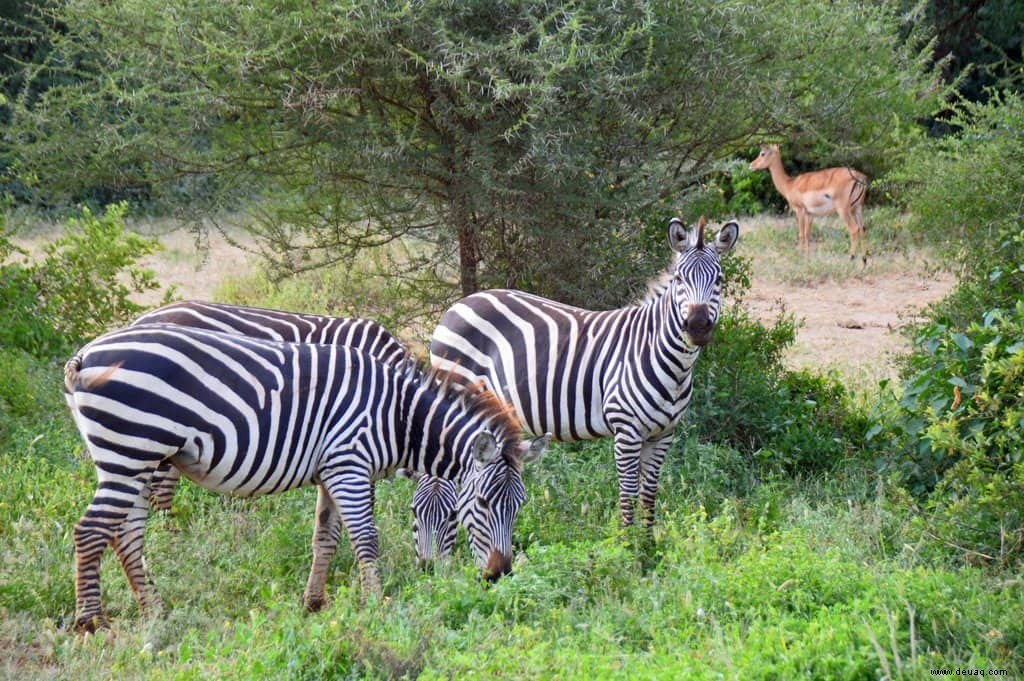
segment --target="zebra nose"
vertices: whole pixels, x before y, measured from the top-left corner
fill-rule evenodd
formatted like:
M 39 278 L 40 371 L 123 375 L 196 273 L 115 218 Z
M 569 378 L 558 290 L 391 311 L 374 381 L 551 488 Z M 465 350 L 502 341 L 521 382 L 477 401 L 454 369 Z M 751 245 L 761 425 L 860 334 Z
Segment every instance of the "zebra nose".
M 688 315 L 684 327 L 685 331 L 694 345 L 703 346 L 709 342 L 714 323 L 711 319 L 709 313 L 708 306 L 704 304 L 694 304 L 689 306 Z
M 426 573 L 433 573 L 434 569 L 434 561 L 432 558 L 420 557 L 418 560 L 418 566 L 420 570 Z
M 511 573 L 511 557 L 504 554 L 496 550 L 492 550 L 489 555 L 487 563 L 483 570 L 483 575 L 488 581 L 493 582 L 497 581 L 502 576 Z

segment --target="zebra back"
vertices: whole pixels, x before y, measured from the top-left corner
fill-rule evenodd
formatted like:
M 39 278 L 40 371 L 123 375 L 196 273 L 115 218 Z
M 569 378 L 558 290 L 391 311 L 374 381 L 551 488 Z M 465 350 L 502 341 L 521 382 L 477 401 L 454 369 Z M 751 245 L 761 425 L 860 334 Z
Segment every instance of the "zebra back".
M 246 306 L 190 300 L 172 303 L 143 314 L 132 322 L 132 326 L 156 323 L 167 323 L 272 340 L 346 346 L 360 349 L 386 362 L 394 364 L 408 359 L 409 353 L 406 347 L 380 324 L 369 319 L 326 316 Z

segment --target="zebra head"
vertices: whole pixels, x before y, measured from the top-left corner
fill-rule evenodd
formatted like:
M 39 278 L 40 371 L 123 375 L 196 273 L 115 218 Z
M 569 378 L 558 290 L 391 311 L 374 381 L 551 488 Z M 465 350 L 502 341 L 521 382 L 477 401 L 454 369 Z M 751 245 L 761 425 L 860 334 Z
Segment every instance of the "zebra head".
M 689 229 L 676 217 L 669 222 L 668 231 L 669 244 L 677 254 L 669 287 L 672 303 L 679 316 L 685 341 L 688 346 L 700 348 L 708 343 L 719 313 L 722 272 L 720 256 L 730 250 L 737 241 L 739 229 L 737 222 L 726 223 L 709 244 L 705 243 L 704 234 L 705 221 L 702 215 L 696 229 Z
M 458 495 L 457 488 L 453 481 L 438 477 L 425 475 L 415 471 L 405 471 L 406 476 L 415 479 L 417 484 L 411 503 L 413 514 L 413 533 L 418 562 L 420 569 L 427 569 L 435 559 L 446 559 L 450 553 L 457 535 L 457 522 L 456 511 Z
M 466 479 L 458 499 L 458 520 L 466 528 L 472 552 L 486 579 L 494 581 L 511 571 L 512 553 L 512 526 L 520 508 L 525 499 L 525 490 L 520 473 L 522 465 L 539 458 L 550 439 L 550 434 L 529 442 L 521 441 L 509 442 L 502 448 L 490 432 L 482 431 L 473 442 L 473 468 Z

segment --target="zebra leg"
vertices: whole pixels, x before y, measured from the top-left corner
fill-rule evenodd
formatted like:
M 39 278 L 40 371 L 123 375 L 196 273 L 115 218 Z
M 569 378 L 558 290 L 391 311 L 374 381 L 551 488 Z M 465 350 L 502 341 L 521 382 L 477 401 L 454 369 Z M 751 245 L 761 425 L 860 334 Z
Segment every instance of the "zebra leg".
M 639 489 L 639 483 L 641 444 L 641 440 L 632 433 L 617 431 L 614 438 L 615 462 L 619 486 L 619 501 L 622 526 L 627 527 L 633 524 Z
M 75 556 L 76 617 L 73 626 L 75 631 L 90 632 L 109 627 L 109 623 L 103 614 L 101 605 L 100 572 L 101 558 L 108 545 L 112 545 L 117 537 L 121 537 L 120 528 L 129 515 L 134 512 L 140 502 L 145 503 L 143 495 L 144 485 L 133 479 L 113 480 L 104 477 L 99 467 L 100 478 L 94 497 L 75 527 L 73 533 Z
M 172 507 L 172 500 L 181 472 L 168 461 L 164 461 L 154 474 L 150 484 L 150 493 L 149 502 L 151 510 L 159 512 L 169 512 Z
M 669 430 L 669 433 L 645 444 L 641 453 L 640 476 L 640 501 L 642 522 L 649 531 L 653 526 L 655 521 L 655 507 L 661 470 L 667 450 L 672 440 L 673 432 Z
M 342 526 L 337 506 L 323 485 L 318 485 L 318 491 L 313 541 L 313 561 L 303 598 L 304 608 L 310 612 L 320 611 L 326 601 L 325 592 L 326 575 L 331 561 L 336 552 Z
M 111 542 L 112 547 L 120 562 L 128 580 L 142 614 L 154 614 L 163 611 L 163 603 L 147 571 L 143 553 L 145 525 L 148 511 L 145 487 L 127 514 Z
M 381 594 L 380 578 L 376 562 L 378 555 L 378 535 L 373 520 L 373 484 L 365 470 L 335 470 L 321 473 L 323 484 L 339 512 L 342 521 L 348 533 L 353 552 L 359 564 L 361 585 L 364 599 L 371 595 L 379 598 Z

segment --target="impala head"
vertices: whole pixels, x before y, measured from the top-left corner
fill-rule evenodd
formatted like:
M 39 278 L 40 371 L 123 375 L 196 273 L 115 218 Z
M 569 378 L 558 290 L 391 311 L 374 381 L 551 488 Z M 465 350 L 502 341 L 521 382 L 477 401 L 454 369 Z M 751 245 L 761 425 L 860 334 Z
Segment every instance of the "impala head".
M 722 277 L 720 256 L 730 250 L 737 241 L 739 228 L 737 223 L 729 222 L 706 244 L 704 235 L 705 222 L 702 216 L 697 227 L 689 229 L 676 217 L 669 222 L 668 236 L 670 245 L 678 254 L 674 264 L 669 290 L 672 302 L 679 314 L 685 343 L 692 347 L 702 347 L 708 343 L 718 318 Z
M 520 473 L 522 465 L 539 458 L 550 439 L 550 434 L 531 442 L 507 437 L 502 444 L 487 431 L 478 434 L 473 443 L 473 467 L 467 476 L 457 502 L 459 522 L 466 528 L 472 553 L 485 578 L 492 582 L 511 571 L 512 555 L 512 528 L 518 512 L 526 497 Z
M 758 156 L 750 162 L 749 167 L 752 170 L 760 170 L 769 168 L 774 158 L 778 158 L 779 154 L 779 147 L 776 145 L 761 145 Z
M 453 481 L 438 477 L 424 475 L 418 472 L 407 472 L 406 475 L 416 480 L 417 484 L 411 504 L 414 519 L 413 524 L 413 533 L 419 568 L 424 569 L 430 567 L 435 559 L 444 559 L 448 557 L 456 539 L 457 529 L 456 511 L 458 495 L 457 487 Z

